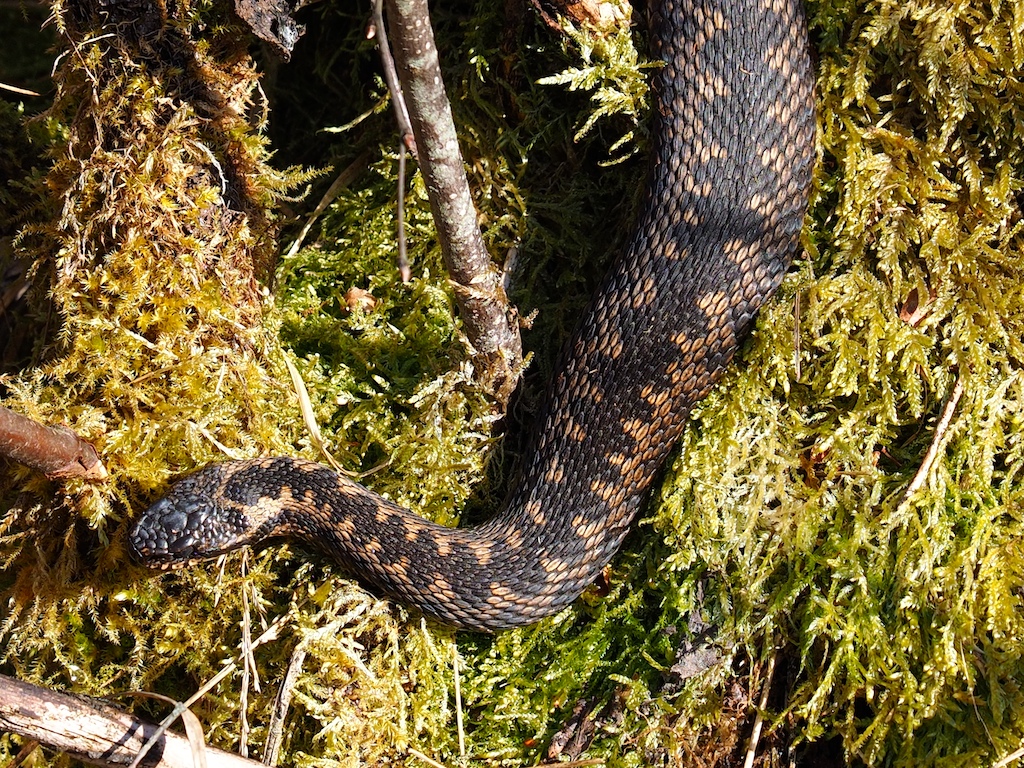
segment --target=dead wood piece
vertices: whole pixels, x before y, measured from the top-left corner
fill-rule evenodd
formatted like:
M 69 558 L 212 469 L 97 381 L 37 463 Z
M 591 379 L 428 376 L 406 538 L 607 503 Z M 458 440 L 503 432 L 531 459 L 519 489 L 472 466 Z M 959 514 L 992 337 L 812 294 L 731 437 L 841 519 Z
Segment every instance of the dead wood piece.
M 238 15 L 250 28 L 255 35 L 270 45 L 277 55 L 287 61 L 295 44 L 305 31 L 305 26 L 295 21 L 292 14 L 303 6 L 304 2 L 289 2 L 289 0 L 235 0 L 235 10 Z
M 564 14 L 576 22 L 602 32 L 609 32 L 620 26 L 628 26 L 631 18 L 631 6 L 622 0 L 554 0 L 554 4 L 559 12 Z
M 582 699 L 576 702 L 570 717 L 563 726 L 552 738 L 546 754 L 547 760 L 558 760 L 564 756 L 574 760 L 591 745 L 596 730 L 595 715 L 593 711 L 594 701 L 590 699 Z
M 5 676 L 0 675 L 0 732 L 7 731 L 68 754 L 87 763 L 112 768 L 129 765 L 141 747 L 157 729 L 157 725 L 134 717 L 111 706 L 93 699 L 53 691 Z M 141 763 L 149 768 L 193 768 L 193 750 L 187 738 L 172 732 L 165 732 Z M 206 760 L 209 768 L 262 768 L 261 764 L 221 750 L 206 748 Z
M 107 473 L 94 447 L 68 429 L 45 426 L 6 408 L 0 407 L 0 454 L 42 472 L 52 479 L 79 477 L 96 480 L 105 479 Z
M 556 15 L 562 15 L 577 25 L 584 26 L 599 34 L 609 34 L 621 27 L 628 27 L 631 21 L 631 5 L 625 0 L 531 0 L 531 3 L 545 24 L 556 33 L 565 34 L 565 30 Z

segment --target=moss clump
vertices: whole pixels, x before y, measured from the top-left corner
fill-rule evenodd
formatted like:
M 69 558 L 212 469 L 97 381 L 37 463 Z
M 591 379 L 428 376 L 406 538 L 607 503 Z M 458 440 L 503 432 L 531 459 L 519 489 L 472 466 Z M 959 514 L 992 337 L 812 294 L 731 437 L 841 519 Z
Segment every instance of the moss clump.
M 6 405 L 44 422 L 65 424 L 97 445 L 112 478 L 101 487 L 72 481 L 57 487 L 12 465 L 0 482 L 5 507 L 2 519 L 3 660 L 29 679 L 74 681 L 81 690 L 103 692 L 114 678 L 141 683 L 186 651 L 183 647 L 167 661 L 155 663 L 148 653 L 189 622 L 183 616 L 203 603 L 193 600 L 149 623 L 160 602 L 152 583 L 126 568 L 122 529 L 133 513 L 177 472 L 228 453 L 287 447 L 287 440 L 272 416 L 287 398 L 273 379 L 265 350 L 274 348 L 264 326 L 258 275 L 269 263 L 275 229 L 267 209 L 290 179 L 266 165 L 266 147 L 247 121 L 256 74 L 235 31 L 218 21 L 203 42 L 194 41 L 194 30 L 222 17 L 222 10 L 184 5 L 173 19 L 157 6 L 108 14 L 87 3 L 55 5 L 56 26 L 74 51 L 60 61 L 56 102 L 45 119 L 65 126 L 66 141 L 55 144 L 47 180 L 54 218 L 36 220 L 21 232 L 18 255 L 35 258 L 33 315 L 23 319 L 40 338 L 35 363 L 5 380 Z M 202 645 L 219 635 L 208 623 L 193 619 L 190 632 Z
M 66 58 L 55 117 L 66 121 L 71 151 L 58 153 L 50 179 L 62 213 L 26 231 L 22 247 L 58 257 L 38 273 L 60 314 L 45 360 L 6 382 L 9 404 L 94 437 L 114 475 L 110 487 L 50 486 L 17 471 L 5 481 L 0 564 L 6 666 L 24 677 L 103 694 L 137 685 L 186 696 L 238 652 L 246 610 L 256 633 L 280 616 L 277 638 L 254 651 L 259 691 L 242 674 L 199 705 L 212 741 L 237 744 L 245 710 L 253 744 L 265 738 L 274 687 L 298 647 L 307 652 L 287 726 L 289 759 L 302 765 L 416 763 L 410 748 L 451 764 L 459 762 L 454 666 L 458 663 L 467 763 L 534 765 L 581 700 L 598 727 L 583 756 L 616 765 L 731 765 L 741 761 L 756 705 L 770 680 L 758 761 L 819 763 L 830 739 L 853 765 L 988 765 L 1015 751 L 1023 736 L 1021 635 L 1024 291 L 1020 291 L 1021 65 L 1017 4 L 821 0 L 808 5 L 819 79 L 820 160 L 803 258 L 763 316 L 741 362 L 698 410 L 660 493 L 607 579 L 561 616 L 494 638 L 453 634 L 370 597 L 320 563 L 278 549 L 255 557 L 244 580 L 233 564 L 154 579 L 126 566 L 122 522 L 174 473 L 230 453 L 305 452 L 276 363 L 279 343 L 296 355 L 333 451 L 375 489 L 438 519 L 451 520 L 482 477 L 491 424 L 488 406 L 470 379 L 419 186 L 408 193 L 416 280 L 399 286 L 392 261 L 393 162 L 379 147 L 391 118 L 373 113 L 335 145 L 323 138 L 281 146 L 322 146 L 339 167 L 370 145 L 382 156 L 324 217 L 312 245 L 281 264 L 272 314 L 265 319 L 253 278 L 267 261 L 274 228 L 266 212 L 281 184 L 248 121 L 253 71 L 218 6 L 183 6 L 159 49 L 175 65 L 155 79 L 145 36 L 128 55 L 64 8 L 57 10 L 83 56 Z M 583 37 L 566 48 L 532 21 L 508 30 L 496 4 L 465 2 L 432 9 L 487 240 L 499 255 L 515 244 L 528 256 L 514 288 L 523 312 L 540 311 L 527 340 L 542 380 L 607 256 L 623 236 L 642 163 L 633 158 L 609 171 L 600 164 L 623 154 L 645 92 L 626 36 L 592 45 L 612 60 L 579 57 Z M 331 52 L 315 65 L 333 99 L 310 98 L 310 132 L 373 111 L 384 96 L 367 72 L 374 54 L 355 34 L 357 11 L 326 8 L 309 50 Z M 716 629 L 721 663 L 681 685 L 668 680 L 697 612 Z M 918 492 L 905 494 L 934 443 L 937 457 Z M 278 72 L 281 99 L 311 86 Z M 597 101 L 544 80 L 605 89 Z M 479 495 L 500 497 L 499 470 Z M 541 384 L 529 379 L 522 404 L 529 406 Z M 939 420 L 958 390 L 948 427 Z

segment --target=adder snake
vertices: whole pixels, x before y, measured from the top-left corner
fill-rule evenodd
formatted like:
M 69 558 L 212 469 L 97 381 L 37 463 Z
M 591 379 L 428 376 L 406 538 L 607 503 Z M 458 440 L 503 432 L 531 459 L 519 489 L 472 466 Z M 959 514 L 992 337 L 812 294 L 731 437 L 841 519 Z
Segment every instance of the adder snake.
M 294 537 L 330 556 L 363 581 L 446 622 L 487 632 L 533 622 L 568 605 L 594 580 L 619 547 L 656 474 L 683 429 L 692 405 L 704 396 L 730 360 L 762 303 L 775 291 L 796 249 L 806 207 L 813 152 L 812 79 L 801 0 L 650 0 L 651 52 L 665 63 L 654 76 L 654 145 L 640 221 L 626 248 L 608 274 L 563 357 L 523 471 L 503 508 L 489 521 L 473 528 L 451 529 L 429 522 L 318 464 L 287 458 L 233 461 L 207 467 L 181 481 L 140 517 L 129 543 L 138 560 L 159 567 L 171 567 L 279 536 Z

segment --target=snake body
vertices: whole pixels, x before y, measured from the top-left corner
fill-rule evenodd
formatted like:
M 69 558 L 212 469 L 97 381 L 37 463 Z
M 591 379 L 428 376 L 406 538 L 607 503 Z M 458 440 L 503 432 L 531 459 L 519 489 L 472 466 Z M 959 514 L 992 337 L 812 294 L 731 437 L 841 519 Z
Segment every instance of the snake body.
M 281 536 L 298 539 L 331 557 L 364 582 L 450 624 L 486 632 L 531 623 L 568 605 L 595 579 L 619 547 L 656 474 L 682 430 L 692 405 L 704 396 L 730 360 L 763 302 L 775 291 L 795 251 L 806 207 L 813 152 L 812 79 L 801 0 L 652 0 L 650 29 L 653 53 L 665 63 L 652 80 L 655 101 L 652 157 L 640 220 L 628 244 L 605 279 L 563 357 L 522 474 L 501 511 L 478 527 L 451 529 L 423 519 L 319 464 L 285 457 L 235 461 L 210 466 L 182 480 L 141 516 L 130 536 L 130 549 L 143 563 L 166 568 Z

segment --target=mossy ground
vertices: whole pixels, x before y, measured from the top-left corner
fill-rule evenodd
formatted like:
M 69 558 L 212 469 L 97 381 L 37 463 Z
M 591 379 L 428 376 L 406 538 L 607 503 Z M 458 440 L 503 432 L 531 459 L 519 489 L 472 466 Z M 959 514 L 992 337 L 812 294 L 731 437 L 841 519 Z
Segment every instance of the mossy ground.
M 277 266 L 273 302 L 261 306 L 254 279 L 272 256 L 277 224 L 266 214 L 299 174 L 272 171 L 260 130 L 263 103 L 236 29 L 216 4 L 183 5 L 170 24 L 199 64 L 182 75 L 182 58 L 157 80 L 132 57 L 111 57 L 99 30 L 77 29 L 78 51 L 63 61 L 56 109 L 30 141 L 52 143 L 48 190 L 30 207 L 25 192 L 0 197 L 6 223 L 32 216 L 19 248 L 45 258 L 36 274 L 37 361 L 4 375 L 5 405 L 72 427 L 97 443 L 113 477 L 105 487 L 47 483 L 13 466 L 4 477 L 0 543 L 2 669 L 34 681 L 98 695 L 145 688 L 185 698 L 238 653 L 244 637 L 279 619 L 278 637 L 254 651 L 255 670 L 230 677 L 196 706 L 212 742 L 237 745 L 246 714 L 249 744 L 262 744 L 277 684 L 297 646 L 307 653 L 287 726 L 284 760 L 298 765 L 419 764 L 410 747 L 446 764 L 533 765 L 582 699 L 599 723 L 586 757 L 621 766 L 741 763 L 757 703 L 772 671 L 760 763 L 823 765 L 826 744 L 839 744 L 848 764 L 973 766 L 996 763 L 1024 742 L 1022 591 L 1024 587 L 1024 295 L 1021 264 L 1024 2 L 824 0 L 807 4 L 816 59 L 820 154 L 802 257 L 765 313 L 741 360 L 697 411 L 664 482 L 607 579 L 559 617 L 493 638 L 451 632 L 367 595 L 320 561 L 283 548 L 213 566 L 155 578 L 126 562 L 125 522 L 175 474 L 227 455 L 290 452 L 314 457 L 281 363 L 286 353 L 298 362 L 333 455 L 378 491 L 446 523 L 492 506 L 515 462 L 516 445 L 495 446 L 490 406 L 473 383 L 418 180 L 408 194 L 415 280 L 403 287 L 394 268 L 392 131 L 359 7 L 325 5 L 292 65 L 272 65 L 267 85 L 276 166 L 343 167 L 368 147 L 375 153 L 363 176 L 329 208 L 306 248 Z M 432 9 L 486 239 L 499 258 L 515 245 L 524 255 L 512 296 L 536 321 L 524 338 L 536 361 L 510 423 L 526 422 L 560 343 L 627 227 L 643 166 L 645 91 L 630 37 L 564 45 L 531 17 L 509 33 L 496 3 L 466 1 Z M 716 628 L 722 662 L 679 688 L 665 682 L 694 610 Z M 933 443 L 938 453 L 917 493 L 904 497 Z M 457 658 L 466 758 L 460 756 L 454 689 Z M 342 134 L 315 133 L 369 112 L 370 116 Z M 349 306 L 348 289 L 368 291 L 373 306 Z M 595 110 L 614 111 L 574 140 Z M 954 392 L 962 392 L 943 431 L 939 421 Z M 598 88 L 595 102 L 563 84 Z

